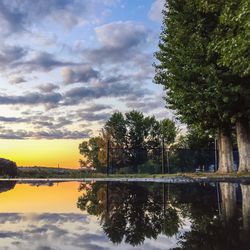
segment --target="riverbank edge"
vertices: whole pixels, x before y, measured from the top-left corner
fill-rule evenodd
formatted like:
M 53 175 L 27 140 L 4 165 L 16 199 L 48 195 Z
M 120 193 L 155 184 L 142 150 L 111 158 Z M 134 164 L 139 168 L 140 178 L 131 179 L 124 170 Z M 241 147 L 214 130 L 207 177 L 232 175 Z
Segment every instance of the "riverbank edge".
M 96 181 L 105 182 L 151 182 L 174 183 L 181 183 L 204 182 L 230 182 L 250 183 L 250 174 L 234 174 L 220 175 L 215 173 L 209 174 L 204 174 L 188 173 L 186 174 L 171 174 L 159 175 L 161 174 L 155 175 L 127 175 L 119 176 L 115 175 L 98 177 L 94 177 L 72 178 L 13 178 L 0 178 L 0 181 L 6 181 L 29 182 L 69 182 L 73 181 L 86 182 Z

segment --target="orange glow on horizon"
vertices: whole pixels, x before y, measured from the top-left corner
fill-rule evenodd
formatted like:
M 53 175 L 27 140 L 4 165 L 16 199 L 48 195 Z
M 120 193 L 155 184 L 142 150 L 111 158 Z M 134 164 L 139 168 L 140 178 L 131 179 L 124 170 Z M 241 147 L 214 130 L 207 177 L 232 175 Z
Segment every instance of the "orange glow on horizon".
M 16 162 L 18 166 L 36 166 L 55 167 L 59 166 L 65 168 L 79 168 L 79 159 L 83 157 L 79 154 L 78 145 L 84 140 L 68 140 L 63 139 L 59 140 L 0 140 L 0 157 L 3 158 L 9 159 Z
M 9 213 L 17 212 L 21 213 L 58 212 L 81 212 L 77 207 L 76 203 L 78 198 L 82 193 L 78 191 L 80 183 L 76 182 L 66 182 L 64 183 L 54 183 L 53 188 L 46 186 L 40 186 L 38 188 L 29 184 L 16 184 L 15 188 L 7 191 L 0 194 L 0 212 L 11 212 Z M 11 211 L 9 210 L 11 207 Z

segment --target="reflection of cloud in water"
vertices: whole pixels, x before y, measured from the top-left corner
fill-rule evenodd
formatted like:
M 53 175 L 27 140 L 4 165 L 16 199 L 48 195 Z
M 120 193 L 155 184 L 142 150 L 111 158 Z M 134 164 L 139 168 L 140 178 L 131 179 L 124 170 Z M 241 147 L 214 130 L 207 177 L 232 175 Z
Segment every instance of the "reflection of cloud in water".
M 32 214 L 10 213 L 2 213 L 0 216 L 0 224 L 1 228 L 0 237 L 0 241 L 1 249 L 16 250 L 78 250 L 82 249 L 91 250 L 122 249 L 134 249 L 133 247 L 125 244 L 117 245 L 112 244 L 106 236 L 100 229 L 98 221 L 92 216 L 74 213 L 54 213 Z M 151 240 L 146 240 L 144 244 L 136 249 L 167 249 L 167 245 L 171 248 L 176 246 L 176 239 L 167 237 L 160 235 L 157 241 Z

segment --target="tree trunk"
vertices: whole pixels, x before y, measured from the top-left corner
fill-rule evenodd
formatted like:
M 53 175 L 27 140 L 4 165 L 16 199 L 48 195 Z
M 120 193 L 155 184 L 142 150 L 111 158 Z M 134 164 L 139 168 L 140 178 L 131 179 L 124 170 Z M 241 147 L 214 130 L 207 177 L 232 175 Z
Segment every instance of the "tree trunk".
M 232 143 L 230 130 L 219 130 L 218 139 L 219 160 L 219 167 L 217 172 L 220 173 L 224 174 L 225 173 L 230 173 L 234 171 L 233 168 L 233 148 Z
M 243 223 L 243 227 L 245 230 L 249 230 L 250 228 L 250 185 L 247 185 L 241 184 L 242 198 L 242 209 Z
M 248 120 L 240 120 L 236 122 L 237 141 L 239 153 L 239 167 L 238 171 L 239 173 L 246 172 L 250 172 L 250 130 Z
M 249 241 L 250 222 L 250 185 L 247 185 L 241 184 L 242 198 L 242 209 L 243 227 L 243 231 L 241 237 L 242 235 L 242 240 L 247 241 Z
M 227 224 L 234 216 L 236 212 L 236 187 L 234 183 L 220 183 L 221 197 L 222 213 L 222 217 L 225 224 Z

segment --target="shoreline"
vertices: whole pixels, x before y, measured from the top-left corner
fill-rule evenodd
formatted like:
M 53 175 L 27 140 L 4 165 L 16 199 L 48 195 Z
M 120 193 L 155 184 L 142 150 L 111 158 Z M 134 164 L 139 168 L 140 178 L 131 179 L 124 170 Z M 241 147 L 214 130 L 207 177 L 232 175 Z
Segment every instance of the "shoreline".
M 194 174 L 193 175 L 189 174 L 184 175 L 170 175 L 166 176 L 162 175 L 145 177 L 146 176 L 123 176 L 125 177 L 120 176 L 98 177 L 74 178 L 16 178 L 0 178 L 0 182 L 5 181 L 15 181 L 20 183 L 46 182 L 71 182 L 75 181 L 80 182 L 89 182 L 93 181 L 104 182 L 146 182 L 169 183 L 183 183 L 206 182 L 225 182 L 246 183 L 250 183 L 250 175 L 244 175 L 240 176 L 234 175 L 203 175 L 199 176 Z

